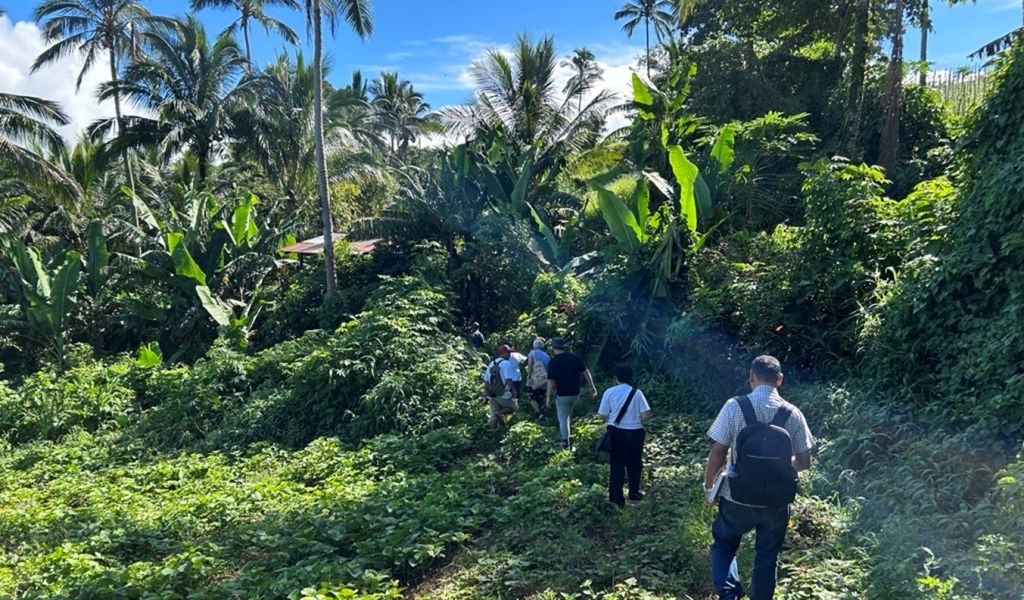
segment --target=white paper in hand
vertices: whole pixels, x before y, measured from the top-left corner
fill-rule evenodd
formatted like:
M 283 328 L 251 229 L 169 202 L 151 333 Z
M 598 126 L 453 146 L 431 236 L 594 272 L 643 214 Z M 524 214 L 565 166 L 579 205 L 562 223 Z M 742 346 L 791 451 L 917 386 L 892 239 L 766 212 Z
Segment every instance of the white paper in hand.
M 706 499 L 709 504 L 714 502 L 721 490 L 722 484 L 727 473 L 723 472 L 719 473 L 710 489 L 706 493 Z

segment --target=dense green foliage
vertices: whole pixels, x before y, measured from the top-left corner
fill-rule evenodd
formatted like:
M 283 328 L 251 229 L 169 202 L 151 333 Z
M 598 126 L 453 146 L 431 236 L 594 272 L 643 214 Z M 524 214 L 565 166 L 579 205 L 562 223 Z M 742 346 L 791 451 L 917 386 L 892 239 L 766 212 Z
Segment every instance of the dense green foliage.
M 261 10 L 274 2 L 195 2 L 197 7 L 231 5 L 240 15 L 231 30 L 210 36 L 199 19 L 152 17 L 139 2 L 44 2 L 39 12 L 52 45 L 40 62 L 71 53 L 83 27 L 112 60 L 102 96 L 143 103 L 152 113 L 103 121 L 69 149 L 53 130 L 68 119 L 51 101 L 0 94 L 0 596 L 20 598 L 530 598 L 539 600 L 709 597 L 710 510 L 700 499 L 706 427 L 724 399 L 745 389 L 748 359 L 768 351 L 784 360 L 784 395 L 802 408 L 816 437 L 815 466 L 804 475 L 783 557 L 779 597 L 789 599 L 1003 600 L 1024 590 L 1024 369 L 1024 254 L 1024 46 L 1013 45 L 999 57 L 985 96 L 965 119 L 926 87 L 901 84 L 901 24 L 921 25 L 927 3 L 880 0 L 637 0 L 619 10 L 626 34 L 654 32 L 629 98 L 616 99 L 602 87 L 598 59 L 585 47 L 560 60 L 554 38 L 519 36 L 511 53 L 491 49 L 469 69 L 477 89 L 470 103 L 431 113 L 422 93 L 395 72 L 331 87 L 322 75 L 322 26 L 345 21 L 362 37 L 374 29 L 368 1 L 276 3 L 304 11 L 315 38 L 313 62 L 284 53 L 263 69 L 250 61 L 250 20 L 295 38 Z M 578 402 L 570 450 L 556 444 L 552 410 L 538 420 L 522 407 L 508 429 L 488 430 L 479 377 L 487 357 L 465 342 L 470 322 L 479 321 L 491 347 L 507 340 L 524 352 L 536 338 L 566 337 L 603 385 L 616 362 L 636 366 L 651 406 L 642 504 L 621 512 L 606 502 L 606 459 L 591 449 L 603 427 L 589 398 Z M 279 248 L 338 226 L 350 241 L 374 240 L 367 255 L 344 242 L 326 245 L 324 257 L 288 255 Z M 624 128 L 603 131 L 611 112 L 627 116 Z M 427 133 L 443 136 L 444 147 L 416 143 Z

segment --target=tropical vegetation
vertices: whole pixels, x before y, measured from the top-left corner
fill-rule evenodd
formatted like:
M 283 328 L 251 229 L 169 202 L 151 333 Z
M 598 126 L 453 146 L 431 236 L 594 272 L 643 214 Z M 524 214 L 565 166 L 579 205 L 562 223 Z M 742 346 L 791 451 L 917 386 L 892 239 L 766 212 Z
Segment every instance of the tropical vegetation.
M 16 598 L 646 598 L 709 598 L 710 519 L 700 488 L 707 426 L 724 400 L 744 390 L 749 359 L 768 352 L 784 361 L 784 395 L 803 409 L 817 440 L 813 468 L 803 477 L 784 553 L 778 597 L 790 599 L 881 598 L 984 600 L 1019 598 L 1024 590 L 1024 308 L 1024 47 L 1012 36 L 1000 47 L 983 89 L 966 109 L 912 78 L 900 42 L 905 27 L 928 28 L 928 4 L 912 0 L 631 0 L 607 17 L 646 41 L 625 97 L 607 90 L 602 63 L 590 48 L 561 49 L 553 37 L 523 35 L 476 58 L 468 72 L 476 89 L 466 104 L 435 109 L 413 80 L 393 71 L 330 78 L 324 33 L 370 36 L 376 25 L 369 0 L 194 1 L 194 10 L 231 10 L 229 29 L 210 32 L 197 16 L 160 16 L 159 4 L 125 0 L 46 1 L 34 11 L 48 41 L 37 68 L 72 55 L 111 71 L 97 94 L 115 104 L 115 114 L 65 138 L 69 116 L 54 100 L 0 92 L 0 596 Z M 624 512 L 605 502 L 607 468 L 592 447 L 603 426 L 583 401 L 571 449 L 555 444 L 552 423 L 517 414 L 508 430 L 488 430 L 478 381 L 485 358 L 465 338 L 476 321 L 489 339 L 527 348 L 534 338 L 566 337 L 605 385 L 616 362 L 633 364 L 652 406 L 642 504 Z M 249 29 L 258 25 L 290 44 L 299 36 L 274 14 L 302 11 L 314 56 L 288 49 L 257 65 Z M 296 240 L 323 236 L 322 254 L 292 254 Z

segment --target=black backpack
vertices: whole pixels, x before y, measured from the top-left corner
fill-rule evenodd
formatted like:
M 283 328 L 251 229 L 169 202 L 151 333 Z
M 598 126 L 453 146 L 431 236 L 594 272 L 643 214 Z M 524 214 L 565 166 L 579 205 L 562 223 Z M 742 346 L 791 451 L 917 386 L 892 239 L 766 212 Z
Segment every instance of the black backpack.
M 744 415 L 746 426 L 739 432 L 734 450 L 735 464 L 735 475 L 729 479 L 729 487 L 732 499 L 743 504 L 774 507 L 787 505 L 794 500 L 797 488 L 797 473 L 792 464 L 792 439 L 784 426 L 792 412 L 787 404 L 780 406 L 770 424 L 759 422 L 749 397 L 744 396 L 736 399 Z

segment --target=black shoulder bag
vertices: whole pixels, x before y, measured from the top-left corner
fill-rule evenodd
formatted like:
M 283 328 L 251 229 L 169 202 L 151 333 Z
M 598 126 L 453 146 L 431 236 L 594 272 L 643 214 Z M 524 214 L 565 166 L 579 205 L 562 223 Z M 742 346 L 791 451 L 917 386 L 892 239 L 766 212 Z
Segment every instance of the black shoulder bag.
M 635 385 L 631 390 L 625 401 L 619 411 L 614 423 L 607 425 L 606 430 L 595 444 L 595 450 L 599 452 L 609 452 L 611 448 L 611 428 L 619 424 L 624 417 L 625 413 L 628 409 L 638 389 Z

